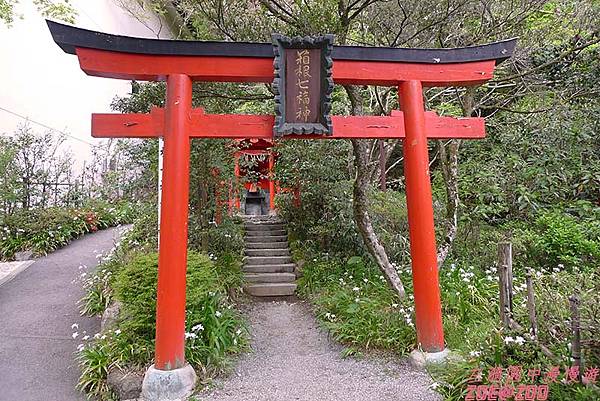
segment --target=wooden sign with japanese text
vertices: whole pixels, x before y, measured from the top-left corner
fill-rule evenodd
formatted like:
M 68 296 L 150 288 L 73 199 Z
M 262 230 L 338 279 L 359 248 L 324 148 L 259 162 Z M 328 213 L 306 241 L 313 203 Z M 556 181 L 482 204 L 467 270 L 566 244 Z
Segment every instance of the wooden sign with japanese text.
M 333 81 L 331 76 L 332 64 L 331 53 L 333 39 L 332 35 L 298 38 L 289 38 L 275 34 L 273 38 L 275 53 L 275 77 L 273 85 L 276 97 L 276 115 L 274 129 L 275 136 L 281 136 L 289 134 L 319 134 L 332 135 L 332 130 L 330 113 L 331 105 L 331 95 L 333 88 Z

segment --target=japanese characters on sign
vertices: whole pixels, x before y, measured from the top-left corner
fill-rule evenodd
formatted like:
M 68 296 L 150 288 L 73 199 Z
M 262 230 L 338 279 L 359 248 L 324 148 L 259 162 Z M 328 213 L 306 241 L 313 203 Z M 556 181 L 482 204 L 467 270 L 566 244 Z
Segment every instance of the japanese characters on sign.
M 331 119 L 329 115 L 333 82 L 331 76 L 332 61 L 330 56 L 332 45 L 332 36 L 296 38 L 291 39 L 278 35 L 273 35 L 275 54 L 275 73 L 274 88 L 276 95 L 276 118 L 274 130 L 275 135 L 298 134 L 331 134 Z
M 314 68 L 315 60 L 320 54 L 320 50 L 312 49 L 286 49 L 286 73 L 290 73 L 293 69 L 293 74 L 290 78 L 295 81 L 292 88 L 289 89 L 290 94 L 296 94 L 285 106 L 289 106 L 291 113 L 290 117 L 294 117 L 294 122 L 316 122 L 317 113 L 318 99 L 313 98 L 311 103 L 311 92 L 313 97 L 315 96 L 315 90 L 314 85 L 319 83 L 320 70 L 318 65 L 311 72 L 311 60 Z M 319 89 L 317 86 L 317 93 Z

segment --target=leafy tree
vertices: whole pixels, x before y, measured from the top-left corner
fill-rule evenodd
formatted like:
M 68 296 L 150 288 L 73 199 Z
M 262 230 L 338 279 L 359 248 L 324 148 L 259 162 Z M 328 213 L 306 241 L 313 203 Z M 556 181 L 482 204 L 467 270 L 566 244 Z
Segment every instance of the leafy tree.
M 427 106 L 444 114 L 487 117 L 490 139 L 521 128 L 522 146 L 514 150 L 522 158 L 527 153 L 527 141 L 540 141 L 539 146 L 553 146 L 541 136 L 531 137 L 533 127 L 521 125 L 524 118 L 532 123 L 550 120 L 557 111 L 569 114 L 575 104 L 593 105 L 598 85 L 585 85 L 586 80 L 597 80 L 597 45 L 600 40 L 596 23 L 600 15 L 597 2 L 562 0 L 524 0 L 513 2 L 462 0 L 399 2 L 371 0 L 347 1 L 342 0 L 312 1 L 270 0 L 227 2 L 220 0 L 201 2 L 184 0 L 177 3 L 176 8 L 185 37 L 195 39 L 250 41 L 269 41 L 272 31 L 292 36 L 325 33 L 335 33 L 337 44 L 348 44 L 402 47 L 461 47 L 519 36 L 519 46 L 513 58 L 497 68 L 497 78 L 480 88 L 433 88 L 426 91 Z M 490 172 L 490 164 L 481 165 L 490 155 L 472 153 L 479 147 L 491 146 L 489 141 L 475 144 L 453 140 L 432 142 L 431 155 L 436 196 L 445 202 L 445 213 L 440 215 L 442 231 L 438 259 L 440 266 L 452 250 L 462 212 L 467 218 L 471 211 L 485 209 L 485 190 L 479 191 L 478 205 L 472 206 L 470 192 L 463 183 L 473 182 L 477 174 L 486 174 L 490 181 L 496 184 L 509 177 L 500 169 Z M 366 247 L 399 295 L 403 288 L 376 234 L 370 219 L 368 194 L 381 173 L 378 161 L 382 152 L 392 179 L 402 191 L 402 154 L 397 141 L 386 141 L 382 147 L 373 141 L 353 141 L 350 145 L 335 145 L 336 161 L 326 157 L 320 160 L 322 170 L 332 173 L 344 159 L 349 179 L 355 179 L 353 195 L 354 220 Z M 234 112 L 241 109 L 245 112 L 269 112 L 270 103 L 262 101 L 272 96 L 263 85 L 212 84 L 199 84 L 194 94 L 206 96 L 201 103 L 215 112 Z M 387 114 L 398 105 L 396 88 L 348 87 L 335 89 L 334 110 L 342 114 Z M 594 168 L 586 168 L 579 180 L 583 192 L 594 192 Z M 286 150 L 307 159 L 313 144 L 280 147 L 283 159 Z M 278 167 L 279 177 L 302 180 L 290 164 L 288 173 L 283 166 Z M 458 161 L 475 174 L 460 178 Z M 566 120 L 575 123 L 572 127 L 579 132 L 582 120 L 566 114 Z M 506 216 L 519 217 L 518 208 L 508 207 Z M 153 6 L 168 11 L 164 1 L 154 1 Z M 507 154 L 507 148 L 498 148 L 498 159 Z M 594 146 L 588 147 L 591 154 L 584 159 L 593 160 Z M 481 160 L 470 167 L 471 156 Z M 531 181 L 533 193 L 537 191 L 537 181 Z M 323 185 L 316 180 L 305 185 Z M 568 177 L 564 186 L 574 185 Z M 467 149 L 463 156 L 458 152 L 461 148 Z M 506 184 L 501 192 L 509 194 Z M 588 146 L 579 141 L 577 148 Z M 526 195 L 514 199 L 532 199 Z M 462 203 L 459 193 L 466 194 Z
M 62 20 L 69 23 L 75 23 L 75 17 L 77 16 L 77 12 L 74 7 L 70 4 L 69 0 L 54 1 L 48 0 L 34 0 L 33 2 L 39 11 L 44 17 Z M 4 24 L 10 27 L 13 22 L 15 17 L 22 17 L 15 8 L 18 6 L 18 0 L 0 0 L 0 21 L 4 22 Z

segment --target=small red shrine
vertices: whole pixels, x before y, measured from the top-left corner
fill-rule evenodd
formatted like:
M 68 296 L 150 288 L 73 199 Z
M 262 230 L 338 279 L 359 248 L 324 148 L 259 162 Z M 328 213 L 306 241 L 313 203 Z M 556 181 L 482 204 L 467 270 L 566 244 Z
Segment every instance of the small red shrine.
M 234 153 L 234 172 L 236 180 L 243 180 L 245 192 L 242 196 L 236 193 L 235 200 L 235 205 L 237 210 L 246 215 L 266 215 L 275 211 L 275 196 L 277 192 L 277 185 L 274 179 L 274 170 L 276 158 L 276 153 L 274 149 L 274 144 L 272 140 L 251 138 L 252 139 L 236 139 L 239 150 Z

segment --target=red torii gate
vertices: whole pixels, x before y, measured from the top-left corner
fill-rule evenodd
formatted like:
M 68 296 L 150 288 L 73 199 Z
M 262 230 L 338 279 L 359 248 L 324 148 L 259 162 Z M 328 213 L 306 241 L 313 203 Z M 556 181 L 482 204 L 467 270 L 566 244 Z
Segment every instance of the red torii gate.
M 82 69 L 87 75 L 130 80 L 167 81 L 166 109 L 155 108 L 148 114 L 93 114 L 92 119 L 92 135 L 99 138 L 122 137 L 147 138 L 164 137 L 164 162 L 162 196 L 156 331 L 155 371 L 168 371 L 184 367 L 185 293 L 186 268 L 190 138 L 255 138 L 273 140 L 273 115 L 221 115 L 207 114 L 201 109 L 192 109 L 192 81 L 244 82 L 272 82 L 274 77 L 272 44 L 252 43 L 173 41 L 124 37 L 80 29 L 48 21 L 49 27 L 55 41 L 65 52 L 77 55 Z M 444 350 L 444 346 L 429 167 L 427 139 L 452 138 L 478 139 L 485 136 L 484 120 L 480 118 L 459 118 L 441 117 L 424 109 L 422 87 L 427 86 L 471 86 L 480 84 L 492 78 L 495 65 L 512 55 L 516 39 L 481 46 L 456 49 L 409 49 L 338 46 L 333 49 L 333 80 L 339 84 L 398 86 L 401 111 L 395 111 L 389 116 L 332 116 L 332 136 L 308 135 L 287 135 L 283 138 L 345 139 L 358 138 L 372 139 L 399 138 L 404 140 L 404 161 L 417 334 L 420 345 L 425 352 L 436 353 Z

